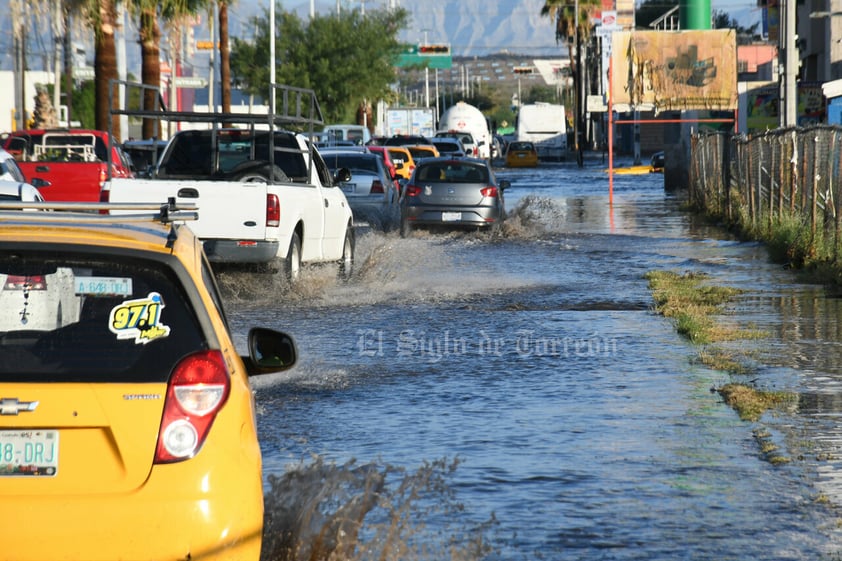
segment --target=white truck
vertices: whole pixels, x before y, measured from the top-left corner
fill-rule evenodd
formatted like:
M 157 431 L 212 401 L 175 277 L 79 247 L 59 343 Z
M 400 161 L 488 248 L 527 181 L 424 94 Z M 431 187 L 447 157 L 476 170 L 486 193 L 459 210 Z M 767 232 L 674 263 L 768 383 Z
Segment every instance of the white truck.
M 472 105 L 460 101 L 445 110 L 440 119 L 437 132 L 469 132 L 472 136 L 477 145 L 478 157 L 487 159 L 491 157 L 492 136 L 490 132 L 487 119 L 480 110 Z
M 238 264 L 273 270 L 281 266 L 291 280 L 297 279 L 302 263 L 337 262 L 347 275 L 353 264 L 354 241 L 353 216 L 344 194 L 323 160 L 306 135 L 277 128 L 282 125 L 309 126 L 323 124 L 320 110 L 313 91 L 273 84 L 271 93 L 281 98 L 282 111 L 271 115 L 217 114 L 142 110 L 112 109 L 112 115 L 125 114 L 135 118 L 152 118 L 170 122 L 181 121 L 207 123 L 209 128 L 178 131 L 174 133 L 149 179 L 110 178 L 103 187 L 101 200 L 112 203 L 165 202 L 173 198 L 180 205 L 196 205 L 199 219 L 189 225 L 203 242 L 206 254 L 212 262 Z M 130 87 L 144 88 L 149 86 L 126 83 Z M 234 123 L 246 126 L 235 128 Z
M 542 102 L 522 105 L 518 112 L 515 132 L 517 141 L 525 141 L 532 142 L 535 146 L 540 159 L 561 161 L 565 158 L 567 150 L 567 134 L 565 109 L 563 105 L 553 104 Z

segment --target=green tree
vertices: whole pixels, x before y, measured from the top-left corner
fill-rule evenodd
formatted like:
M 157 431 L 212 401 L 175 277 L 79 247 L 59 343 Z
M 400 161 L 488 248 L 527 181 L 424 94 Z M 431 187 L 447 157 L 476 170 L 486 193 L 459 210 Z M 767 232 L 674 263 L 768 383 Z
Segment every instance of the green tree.
M 306 23 L 294 13 L 282 12 L 276 19 L 276 80 L 281 83 L 314 90 L 327 120 L 331 122 L 348 122 L 354 120 L 358 108 L 364 101 L 381 99 L 391 94 L 390 85 L 396 81 L 395 61 L 404 48 L 396 36 L 407 26 L 408 14 L 404 9 L 367 11 L 365 17 L 358 11 L 344 12 L 340 18 L 334 15 L 316 16 Z M 269 47 L 268 18 L 254 18 L 256 33 L 254 41 L 234 40 L 231 53 L 231 69 L 233 81 L 249 93 L 266 97 L 269 86 Z

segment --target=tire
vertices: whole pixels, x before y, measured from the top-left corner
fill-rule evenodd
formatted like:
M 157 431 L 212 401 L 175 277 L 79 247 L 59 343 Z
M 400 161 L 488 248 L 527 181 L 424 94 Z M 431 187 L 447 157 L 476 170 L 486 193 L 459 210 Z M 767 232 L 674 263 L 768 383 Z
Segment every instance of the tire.
M 233 175 L 233 181 L 248 182 L 268 183 L 270 174 L 273 174 L 273 182 L 286 182 L 290 181 L 288 177 L 281 168 L 267 164 L 258 165 L 247 170 Z
M 345 238 L 343 244 L 343 251 L 339 263 L 339 278 L 344 281 L 348 281 L 353 274 L 354 262 L 355 240 L 354 231 L 352 226 L 350 223 L 346 230 Z
M 301 241 L 298 233 L 294 232 L 292 236 L 286 258 L 284 262 L 284 273 L 287 280 L 290 284 L 295 284 L 299 279 L 301 271 Z

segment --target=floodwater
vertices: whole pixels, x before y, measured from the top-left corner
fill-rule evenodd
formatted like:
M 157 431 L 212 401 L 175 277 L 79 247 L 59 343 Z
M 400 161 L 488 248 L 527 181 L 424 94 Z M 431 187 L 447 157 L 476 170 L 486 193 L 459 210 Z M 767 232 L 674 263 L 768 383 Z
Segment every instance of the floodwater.
M 842 502 L 842 454 L 839 302 L 768 261 L 762 245 L 737 241 L 682 211 L 682 193 L 665 190 L 661 174 L 615 176 L 612 197 L 602 161 L 545 165 L 535 170 L 498 170 L 513 185 L 506 193 L 509 216 L 500 239 L 480 233 L 414 232 L 411 238 L 359 228 L 354 276 L 343 284 L 331 267 L 312 268 L 294 289 L 246 275 L 220 275 L 229 315 L 239 341 L 253 324 L 293 333 L 300 350 L 300 363 L 290 371 L 254 380 L 267 496 L 263 559 L 465 560 L 718 559 L 839 559 L 842 555 L 838 507 Z M 750 375 L 742 377 L 707 368 L 697 361 L 699 350 L 676 333 L 672 322 L 655 314 L 644 273 L 657 269 L 705 271 L 718 283 L 744 288 L 724 320 L 767 332 L 763 339 L 733 343 L 754 362 Z M 768 413 L 758 422 L 741 421 L 712 389 L 733 380 L 798 393 L 798 405 Z

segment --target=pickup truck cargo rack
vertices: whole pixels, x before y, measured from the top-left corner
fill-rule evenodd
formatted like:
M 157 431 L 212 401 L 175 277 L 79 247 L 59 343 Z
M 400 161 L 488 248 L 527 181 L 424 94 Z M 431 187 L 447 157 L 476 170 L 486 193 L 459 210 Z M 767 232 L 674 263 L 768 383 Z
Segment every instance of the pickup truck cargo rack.
M 300 132 L 308 132 L 311 139 L 316 127 L 326 124 L 314 90 L 273 83 L 269 85 L 268 111 L 264 113 L 235 113 L 180 111 L 167 109 L 157 86 L 122 80 L 110 80 L 110 97 L 112 101 L 109 116 L 110 143 L 113 142 L 113 118 L 121 116 L 153 120 L 171 123 L 207 123 L 213 131 L 232 125 L 246 125 L 251 130 L 255 130 L 259 126 L 267 126 L 269 131 L 282 130 L 289 127 Z M 274 146 L 274 134 L 269 134 L 269 153 L 291 150 Z M 144 105 L 148 92 L 153 92 L 155 101 L 152 108 Z M 312 166 L 312 143 L 309 143 L 308 167 Z M 212 134 L 212 152 L 216 153 L 217 138 Z M 132 105 L 141 104 L 140 108 L 128 108 Z M 121 103 L 114 103 L 122 93 Z
M 0 202 L 0 220 L 55 222 L 93 223 L 112 222 L 143 222 L 156 221 L 165 224 L 198 220 L 197 206 L 184 203 L 176 204 L 175 199 L 171 199 L 165 203 L 160 204 L 146 203 L 112 203 L 9 201 Z M 100 213 L 111 210 L 138 211 L 138 214 L 123 214 L 118 217 L 110 214 Z M 42 211 L 40 212 L 20 212 L 22 211 Z

